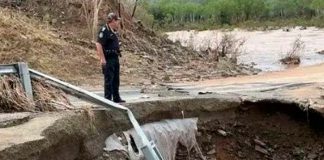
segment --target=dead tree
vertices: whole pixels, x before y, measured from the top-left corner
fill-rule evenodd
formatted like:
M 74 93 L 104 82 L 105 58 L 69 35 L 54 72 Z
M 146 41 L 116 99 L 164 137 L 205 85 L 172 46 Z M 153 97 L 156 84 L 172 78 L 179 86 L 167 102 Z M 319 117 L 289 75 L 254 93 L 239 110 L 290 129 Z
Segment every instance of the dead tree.
M 136 11 L 137 5 L 138 0 L 136 0 L 135 3 L 132 14 L 132 17 L 134 17 Z
M 100 8 L 102 1 L 103 0 L 93 0 L 94 5 L 93 3 L 94 10 L 93 17 L 92 35 L 92 39 L 95 40 L 96 36 L 96 32 L 98 23 L 98 16 Z
M 92 40 L 95 40 L 96 36 L 96 32 L 98 23 L 98 16 L 101 4 L 102 4 L 102 0 L 83 0 L 82 2 L 83 16 L 86 21 L 87 25 L 88 25 L 88 29 L 90 33 Z

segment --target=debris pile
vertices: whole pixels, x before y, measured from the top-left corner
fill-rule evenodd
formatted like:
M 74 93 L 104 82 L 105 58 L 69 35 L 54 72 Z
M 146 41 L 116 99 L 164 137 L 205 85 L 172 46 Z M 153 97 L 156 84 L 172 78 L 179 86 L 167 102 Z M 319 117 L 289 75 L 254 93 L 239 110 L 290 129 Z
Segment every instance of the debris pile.
M 0 112 L 16 112 L 31 111 L 29 112 L 39 111 L 43 112 L 48 111 L 56 111 L 61 110 L 72 109 L 72 106 L 66 96 L 64 92 L 60 90 L 41 81 L 32 80 L 32 83 L 34 99 L 30 100 L 26 95 L 24 91 L 23 87 L 18 77 L 14 75 L 4 75 L 0 77 Z

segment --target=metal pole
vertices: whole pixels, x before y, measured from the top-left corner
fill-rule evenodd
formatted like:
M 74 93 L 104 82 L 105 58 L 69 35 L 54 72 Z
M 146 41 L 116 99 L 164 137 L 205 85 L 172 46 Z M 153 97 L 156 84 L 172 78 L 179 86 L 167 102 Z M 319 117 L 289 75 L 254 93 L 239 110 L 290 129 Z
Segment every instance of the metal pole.
M 29 73 L 27 64 L 25 63 L 19 62 L 21 63 L 16 64 L 0 65 L 0 75 L 3 74 L 18 74 L 19 77 L 22 85 L 24 89 L 26 95 L 28 99 L 32 101 L 33 99 L 33 93 L 32 88 L 31 81 Z
M 22 83 L 24 89 L 27 97 L 29 100 L 33 101 L 33 94 L 31 81 L 29 73 L 27 64 L 22 62 L 19 62 L 17 65 L 18 70 L 20 79 Z
M 46 80 L 46 82 L 51 84 L 71 94 L 85 99 L 89 101 L 103 106 L 110 109 L 115 109 L 123 111 L 127 114 L 129 119 L 133 126 L 135 130 L 141 139 L 143 146 L 141 146 L 142 152 L 143 150 L 144 155 L 147 160 L 163 160 L 163 159 L 160 153 L 154 144 L 150 143 L 144 132 L 135 118 L 131 110 L 117 103 L 107 100 L 107 99 L 96 94 L 83 89 L 78 87 L 62 81 L 32 69 L 29 69 L 30 74 L 32 78 L 38 79 L 42 79 Z

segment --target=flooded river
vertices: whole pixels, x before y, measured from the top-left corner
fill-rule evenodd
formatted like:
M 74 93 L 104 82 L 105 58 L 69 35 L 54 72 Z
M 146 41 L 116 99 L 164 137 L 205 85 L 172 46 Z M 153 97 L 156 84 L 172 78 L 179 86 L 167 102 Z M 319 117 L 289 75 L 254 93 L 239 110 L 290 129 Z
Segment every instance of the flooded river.
M 246 40 L 242 49 L 244 53 L 238 57 L 240 63 L 250 64 L 254 63 L 256 68 L 262 69 L 264 71 L 276 71 L 285 69 L 286 67 L 280 64 L 279 61 L 292 47 L 295 40 L 299 37 L 305 43 L 305 48 L 301 56 L 301 66 L 304 66 L 324 63 L 324 55 L 318 54 L 317 52 L 324 50 L 324 29 L 319 29 L 312 27 L 308 28 L 305 30 L 300 29 L 300 27 L 296 27 L 288 32 L 283 30 L 284 29 L 265 31 L 246 31 L 237 29 L 229 32 L 225 32 L 217 30 L 197 31 L 180 31 L 167 33 L 168 37 L 173 41 L 179 41 L 182 45 L 187 46 L 192 45 L 197 50 L 206 50 L 209 45 L 212 49 L 215 43 L 220 40 L 224 33 L 232 34 L 237 38 Z

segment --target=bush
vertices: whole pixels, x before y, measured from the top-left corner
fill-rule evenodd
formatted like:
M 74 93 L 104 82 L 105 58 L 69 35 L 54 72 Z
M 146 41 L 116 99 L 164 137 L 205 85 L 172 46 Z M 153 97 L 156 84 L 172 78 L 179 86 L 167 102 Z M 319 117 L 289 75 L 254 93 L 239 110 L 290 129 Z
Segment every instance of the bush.
M 304 50 L 305 46 L 304 42 L 302 41 L 300 37 L 298 37 L 294 42 L 292 46 L 292 49 L 286 53 L 285 57 L 280 60 L 280 61 L 282 64 L 291 65 L 296 65 L 300 64 L 301 60 L 300 61 L 300 57 Z
M 219 58 L 222 57 L 226 57 L 230 59 L 232 63 L 233 61 L 236 65 L 238 56 L 241 55 L 242 51 L 242 46 L 244 45 L 245 41 L 246 40 L 236 38 L 234 35 L 228 34 L 224 34 L 222 37 L 220 42 L 216 42 L 215 47 L 214 49 L 208 48 L 208 50 L 209 58 L 214 61 L 219 61 Z

